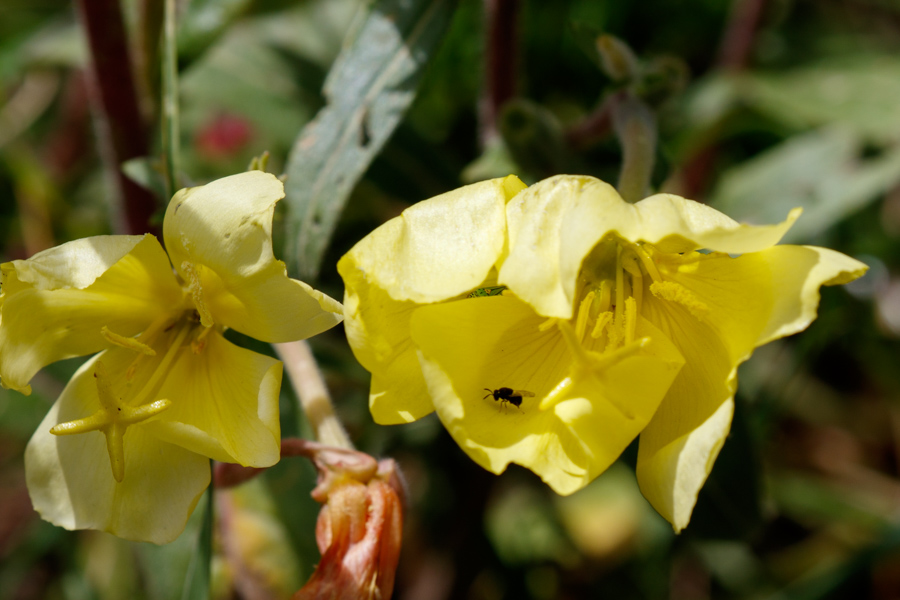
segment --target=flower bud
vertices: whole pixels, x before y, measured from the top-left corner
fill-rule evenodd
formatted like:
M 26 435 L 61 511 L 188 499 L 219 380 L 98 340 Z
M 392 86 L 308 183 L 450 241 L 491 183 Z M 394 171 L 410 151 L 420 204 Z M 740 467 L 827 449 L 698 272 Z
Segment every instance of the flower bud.
M 293 596 L 294 600 L 377 600 L 390 598 L 401 545 L 403 488 L 395 462 L 390 459 L 379 461 L 376 469 L 369 468 L 375 461 L 367 455 L 357 452 L 323 448 L 314 458 L 319 472 L 319 484 L 312 494 L 314 498 L 324 503 L 317 522 L 316 537 L 322 558 L 314 573 L 306 585 Z

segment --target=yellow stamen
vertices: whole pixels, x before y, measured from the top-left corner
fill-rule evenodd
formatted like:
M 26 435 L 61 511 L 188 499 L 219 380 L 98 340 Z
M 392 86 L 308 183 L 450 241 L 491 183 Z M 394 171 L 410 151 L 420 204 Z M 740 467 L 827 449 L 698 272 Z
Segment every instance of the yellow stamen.
M 632 247 L 636 255 L 641 261 L 645 269 L 655 283 L 663 280 L 658 270 L 654 261 L 643 245 L 634 244 Z
M 643 279 L 640 267 L 639 266 L 632 253 L 623 263 L 623 267 L 632 276 L 632 294 L 637 304 L 638 312 L 640 309 L 642 299 L 643 283 Z
M 662 282 L 655 282 L 650 286 L 650 290 L 653 295 L 663 300 L 677 303 L 687 308 L 692 315 L 698 319 L 702 319 L 709 311 L 709 307 L 695 296 L 686 288 L 681 284 L 671 281 L 664 281 Z
M 625 313 L 625 341 L 626 347 L 633 343 L 636 329 L 637 319 L 637 302 L 634 297 L 630 297 L 626 300 Z
M 622 317 L 622 312 L 624 309 L 624 296 L 625 296 L 623 271 L 622 262 L 622 247 L 617 245 L 616 272 L 616 304 L 615 308 L 616 324 L 618 325 Z
M 591 338 L 598 339 L 603 333 L 604 328 L 610 323 L 613 316 L 613 313 L 607 310 L 598 315 L 597 320 L 593 329 L 591 333 Z
M 599 308 L 600 312 L 606 312 L 610 310 L 611 304 L 611 291 L 612 285 L 609 280 L 603 280 L 600 285 Z
M 121 398 L 114 393 L 104 366 L 103 362 L 98 360 L 95 366 L 94 375 L 96 382 L 100 409 L 88 417 L 58 424 L 49 431 L 55 435 L 69 435 L 98 430 L 106 437 L 107 447 L 114 478 L 118 483 L 124 480 L 124 437 L 127 427 L 155 416 L 169 407 L 172 403 L 166 399 L 159 400 L 140 406 L 134 407 L 124 404 Z
M 547 320 L 538 325 L 538 329 L 540 332 L 544 332 L 548 330 L 553 327 L 556 323 L 558 319 L 556 318 L 548 318 Z
M 134 351 L 147 356 L 155 356 L 156 352 L 152 348 L 132 337 L 127 337 L 110 331 L 106 325 L 101 328 L 101 334 L 106 340 L 115 345 Z
M 583 339 L 590 311 L 590 308 L 596 295 L 594 291 L 592 290 L 585 295 L 578 308 L 576 322 L 576 335 L 579 340 Z
M 573 382 L 572 378 L 567 376 L 548 393 L 541 401 L 538 407 L 539 410 L 548 410 L 550 409 L 562 400 L 562 395 L 572 386 Z
M 200 320 L 204 327 L 211 327 L 214 323 L 212 316 L 204 301 L 203 294 L 202 284 L 198 268 L 188 261 L 183 261 L 181 267 L 188 278 L 188 288 L 191 294 L 193 302 L 197 311 L 200 316 Z

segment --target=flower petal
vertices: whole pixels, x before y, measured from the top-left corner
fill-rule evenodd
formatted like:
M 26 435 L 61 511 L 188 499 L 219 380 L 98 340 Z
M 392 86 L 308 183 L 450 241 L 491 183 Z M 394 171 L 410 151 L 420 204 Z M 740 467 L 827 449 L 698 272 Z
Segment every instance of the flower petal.
M 542 315 L 567 319 L 572 317 L 575 279 L 582 260 L 610 228 L 609 223 L 624 222 L 633 217 L 634 207 L 624 202 L 613 187 L 595 178 L 584 176 L 556 176 L 539 182 L 516 196 L 508 205 L 507 216 L 509 231 L 509 254 L 499 272 L 499 283 L 506 285 Z M 572 228 L 566 226 L 571 209 L 580 201 L 594 208 L 604 219 L 588 227 Z M 581 248 L 583 252 L 578 258 L 574 270 L 562 261 L 562 253 L 566 247 Z
M 272 249 L 271 226 L 275 205 L 284 195 L 282 183 L 272 175 L 258 171 L 249 171 L 214 181 L 204 186 L 181 190 L 174 196 L 167 209 L 164 224 L 166 246 L 175 268 L 191 287 L 201 316 L 207 311 L 214 321 L 261 340 L 274 343 L 304 339 L 328 329 L 341 321 L 341 307 L 339 303 L 299 281 L 289 279 L 283 262 L 275 260 Z
M 67 529 L 99 529 L 127 539 L 164 544 L 177 538 L 210 480 L 209 462 L 207 458 L 155 438 L 140 424 L 129 427 L 125 441 L 125 478 L 118 484 L 113 476 L 104 435 L 98 431 L 66 436 L 55 436 L 49 433 L 51 426 L 91 414 L 100 407 L 93 375 L 94 363 L 102 354 L 89 361 L 78 370 L 37 430 L 26 448 L 25 463 L 28 489 L 34 506 L 44 519 Z
M 819 289 L 822 285 L 835 285 L 849 282 L 863 274 L 868 266 L 838 252 L 816 247 L 784 245 L 734 257 L 720 253 L 707 254 L 663 255 L 657 261 L 660 272 L 665 279 L 676 282 L 706 306 L 703 319 L 715 330 L 735 364 L 746 359 L 754 348 L 775 339 L 796 333 L 806 328 L 815 318 L 820 296 Z
M 683 362 L 671 344 L 648 323 L 640 323 L 637 335 L 651 337 L 650 343 L 640 351 L 617 360 L 596 371 L 575 368 L 575 359 L 558 329 L 538 329 L 544 319 L 514 296 L 470 299 L 418 308 L 412 316 L 412 337 L 421 350 L 420 361 L 438 415 L 461 448 L 483 467 L 499 475 L 511 461 L 533 470 L 558 493 L 569 494 L 584 486 L 613 462 L 649 420 Z M 523 396 L 520 408 L 496 402 L 489 391 L 503 387 L 530 392 L 535 396 Z M 626 406 L 632 415 L 627 417 L 617 406 Z
M 652 419 L 640 436 L 637 475 L 642 492 L 655 509 L 679 531 L 687 525 L 698 494 L 728 433 L 733 409 L 733 396 L 737 385 L 736 370 L 739 361 L 733 358 L 717 332 L 707 320 L 697 318 L 683 305 L 652 297 L 646 297 L 642 314 L 662 331 L 674 344 L 685 359 L 685 363 Z
M 704 248 L 715 251 L 738 254 L 758 251 L 777 244 L 801 214 L 802 208 L 793 208 L 783 222 L 771 225 L 758 225 L 741 224 L 711 207 L 672 194 L 658 194 L 635 203 L 639 216 L 639 222 L 632 232 L 623 232 L 622 236 L 631 241 L 643 240 L 655 244 L 662 252 L 679 252 Z
M 756 251 L 776 244 L 800 214 L 799 208 L 794 210 L 783 223 L 769 226 L 741 225 L 716 210 L 693 201 L 667 194 L 656 195 L 632 205 L 625 202 L 610 185 L 591 177 L 563 175 L 550 178 L 533 185 L 510 202 L 508 209 L 510 252 L 500 271 L 499 282 L 506 285 L 543 315 L 564 318 L 571 318 L 578 275 L 586 257 L 603 238 L 612 234 L 631 242 L 650 242 L 663 252 L 674 253 L 706 248 L 722 252 L 739 253 Z
M 100 334 L 104 325 L 118 335 L 131 336 L 141 332 L 151 323 L 181 304 L 182 292 L 174 277 L 168 260 L 154 235 L 139 236 L 102 236 L 73 241 L 40 253 L 30 259 L 2 264 L 2 303 L 0 307 L 0 379 L 5 387 L 27 391 L 30 378 L 44 366 L 58 360 L 92 353 L 107 347 L 109 342 Z
M 395 218 L 382 225 L 354 246 L 339 262 L 338 270 L 346 280 L 358 271 L 353 279 L 385 290 L 394 300 L 427 303 L 445 300 L 480 286 L 503 253 L 506 236 L 505 204 L 525 186 L 514 175 L 465 186 L 414 205 Z
M 275 464 L 280 457 L 279 393 L 282 375 L 282 362 L 233 345 L 214 330 L 205 337 L 205 346 L 198 355 L 188 347 L 181 348 L 156 397 L 171 400 L 172 406 L 144 426 L 159 438 L 222 462 L 235 462 L 245 466 L 266 467 Z
M 377 423 L 385 425 L 415 421 L 433 411 L 417 356 L 417 350 L 410 337 L 409 320 L 413 310 L 418 305 L 410 301 L 396 301 L 382 289 L 368 283 L 360 270 L 346 267 L 349 262 L 341 262 L 345 269 L 343 275 L 346 288 L 344 300 L 345 331 L 352 350 L 360 364 L 372 374 L 369 402 L 371 414 Z

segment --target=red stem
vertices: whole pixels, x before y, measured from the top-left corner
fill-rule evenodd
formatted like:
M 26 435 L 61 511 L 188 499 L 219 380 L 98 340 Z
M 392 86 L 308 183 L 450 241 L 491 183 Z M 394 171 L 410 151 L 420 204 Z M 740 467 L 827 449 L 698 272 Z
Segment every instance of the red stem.
M 485 50 L 486 59 L 484 92 L 480 103 L 481 141 L 484 146 L 499 135 L 497 124 L 498 115 L 503 105 L 515 95 L 516 91 L 518 52 L 518 17 L 520 5 L 519 0 L 485 0 L 485 29 L 486 33 Z
M 101 155 L 108 170 L 114 175 L 119 201 L 112 205 L 112 227 L 118 233 L 140 234 L 149 231 L 149 220 L 157 206 L 152 194 L 129 179 L 121 169 L 121 164 L 127 160 L 148 155 L 148 135 L 140 110 L 133 76 L 127 37 L 119 0 L 77 0 L 77 6 L 89 42 L 92 78 L 92 99 L 101 122 L 98 133 Z

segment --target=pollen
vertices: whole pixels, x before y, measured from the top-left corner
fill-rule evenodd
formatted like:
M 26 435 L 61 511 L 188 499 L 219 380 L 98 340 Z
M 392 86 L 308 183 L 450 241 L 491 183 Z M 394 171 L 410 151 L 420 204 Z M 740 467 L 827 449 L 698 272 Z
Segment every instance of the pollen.
M 650 288 L 651 293 L 658 298 L 685 306 L 692 315 L 698 319 L 702 319 L 709 311 L 709 307 L 681 284 L 671 281 L 659 281 L 652 284 Z

